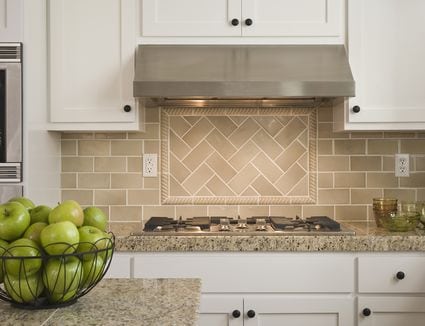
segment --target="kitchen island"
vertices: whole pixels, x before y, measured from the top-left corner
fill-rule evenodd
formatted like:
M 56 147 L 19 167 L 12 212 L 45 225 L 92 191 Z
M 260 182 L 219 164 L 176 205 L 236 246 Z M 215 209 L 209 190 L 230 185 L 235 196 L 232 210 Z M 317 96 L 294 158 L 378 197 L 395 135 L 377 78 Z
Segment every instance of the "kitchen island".
M 201 283 L 199 279 L 104 279 L 89 293 L 70 306 L 58 309 L 26 310 L 15 308 L 8 303 L 0 301 L 0 307 L 1 325 L 32 325 L 54 326 L 81 325 L 100 325 L 104 326 L 129 325 L 164 326 L 197 325 L 197 313 L 199 308 Z

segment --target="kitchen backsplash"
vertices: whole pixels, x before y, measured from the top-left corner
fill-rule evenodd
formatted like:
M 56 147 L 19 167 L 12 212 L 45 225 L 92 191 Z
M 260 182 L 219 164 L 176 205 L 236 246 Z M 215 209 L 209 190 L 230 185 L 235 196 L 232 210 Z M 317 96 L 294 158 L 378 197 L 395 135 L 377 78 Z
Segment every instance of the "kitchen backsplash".
M 332 106 L 327 103 L 317 110 L 313 108 L 269 109 L 262 111 L 251 109 L 220 109 L 214 112 L 200 109 L 162 109 L 162 116 L 157 108 L 145 108 L 146 132 L 118 133 L 62 133 L 62 199 L 75 199 L 85 206 L 94 205 L 101 207 L 109 216 L 110 221 L 131 222 L 146 220 L 152 215 L 173 216 L 218 215 L 239 216 L 265 215 L 308 216 L 322 214 L 344 221 L 373 220 L 371 204 L 373 197 L 387 196 L 405 200 L 425 200 L 425 133 L 405 132 L 376 132 L 332 133 Z M 142 153 L 155 153 L 161 156 L 161 151 L 170 155 L 157 166 L 168 173 L 152 178 L 142 176 Z M 410 177 L 398 178 L 394 176 L 394 153 L 411 153 Z

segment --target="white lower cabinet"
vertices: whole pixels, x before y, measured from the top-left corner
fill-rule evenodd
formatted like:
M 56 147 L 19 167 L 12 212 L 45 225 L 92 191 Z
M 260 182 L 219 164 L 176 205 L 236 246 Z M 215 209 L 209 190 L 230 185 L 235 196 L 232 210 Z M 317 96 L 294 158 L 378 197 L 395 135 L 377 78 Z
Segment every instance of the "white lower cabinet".
M 244 313 L 243 306 L 243 297 L 239 295 L 225 294 L 203 294 L 201 298 L 201 302 L 199 310 L 199 318 L 198 322 L 199 326 L 216 326 L 220 325 L 227 326 L 242 326 Z
M 131 278 L 132 276 L 132 262 L 133 258 L 130 254 L 115 253 L 112 258 L 111 264 L 105 276 L 107 278 Z

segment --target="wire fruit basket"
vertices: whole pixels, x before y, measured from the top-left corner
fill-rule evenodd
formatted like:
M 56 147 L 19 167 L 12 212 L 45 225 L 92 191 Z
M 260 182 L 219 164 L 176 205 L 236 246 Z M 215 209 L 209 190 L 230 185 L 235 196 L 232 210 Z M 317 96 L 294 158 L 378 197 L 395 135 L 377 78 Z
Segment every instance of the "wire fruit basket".
M 49 255 L 42 249 L 26 245 L 18 245 L 5 248 L 0 245 L 0 299 L 9 302 L 14 306 L 27 309 L 39 309 L 56 308 L 70 305 L 89 292 L 100 282 L 108 270 L 110 265 L 115 247 L 115 236 L 110 232 L 107 237 L 100 239 L 94 243 L 82 242 L 71 245 L 64 243 L 53 243 L 48 246 L 61 246 L 63 254 Z M 30 252 L 30 255 L 23 255 L 22 252 Z M 78 250 L 84 247 L 84 251 Z

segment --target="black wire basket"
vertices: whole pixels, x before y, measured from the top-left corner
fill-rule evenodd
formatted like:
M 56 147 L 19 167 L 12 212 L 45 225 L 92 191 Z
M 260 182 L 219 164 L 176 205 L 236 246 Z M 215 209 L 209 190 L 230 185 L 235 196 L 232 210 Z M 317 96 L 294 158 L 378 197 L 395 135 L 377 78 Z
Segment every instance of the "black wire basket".
M 48 246 L 60 245 L 63 250 L 63 254 L 49 255 L 43 249 L 22 245 L 5 248 L 0 245 L 0 252 L 4 252 L 0 257 L 0 299 L 9 302 L 14 306 L 27 309 L 39 309 L 56 308 L 70 305 L 86 294 L 100 282 L 108 270 L 110 265 L 115 247 L 115 236 L 109 232 L 108 237 L 102 238 L 94 243 L 82 242 L 71 245 L 64 243 L 55 243 Z M 26 248 L 35 249 L 36 253 L 32 252 L 31 256 L 15 255 Z M 80 248 L 86 249 L 82 252 Z

